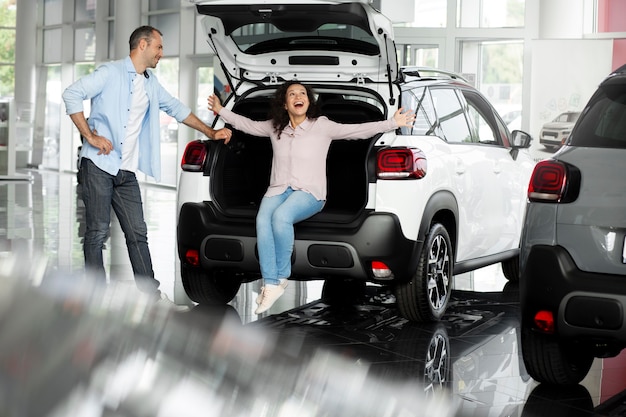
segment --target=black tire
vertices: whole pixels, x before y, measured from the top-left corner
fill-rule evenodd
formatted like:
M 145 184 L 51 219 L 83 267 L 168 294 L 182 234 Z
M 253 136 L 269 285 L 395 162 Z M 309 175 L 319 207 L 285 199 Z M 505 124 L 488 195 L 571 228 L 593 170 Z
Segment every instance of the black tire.
M 323 286 L 321 297 L 322 301 L 330 305 L 341 306 L 352 305 L 363 301 L 365 294 L 366 282 L 362 280 L 356 280 L 337 278 L 333 278 L 329 279 L 326 279 Z
M 526 326 L 522 326 L 522 354 L 525 366 L 530 376 L 538 382 L 550 384 L 565 385 L 578 384 L 589 373 L 594 357 L 590 350 L 577 344 L 559 341 L 557 337 L 543 334 L 532 330 Z
M 594 413 L 594 405 L 593 400 L 588 390 L 583 385 L 560 386 L 548 384 L 538 384 L 532 391 L 524 404 L 521 415 L 525 417 L 557 417 L 561 416 L 574 417 L 587 417 L 596 415 L 603 415 L 598 412 Z
M 418 322 L 428 322 L 440 320 L 447 308 L 451 295 L 453 263 L 454 257 L 450 238 L 445 226 L 435 222 L 431 227 L 420 255 L 416 271 L 409 281 L 398 283 L 395 288 L 398 309 L 405 319 Z
M 516 257 L 508 259 L 502 262 L 501 263 L 502 270 L 505 277 L 509 282 L 518 282 L 520 277 L 520 273 L 519 258 L 517 255 Z
M 200 304 L 210 305 L 225 304 L 229 303 L 236 295 L 241 285 L 241 280 L 233 274 L 226 273 L 222 271 L 215 271 L 208 273 L 200 269 L 182 265 L 181 272 L 182 283 L 186 293 L 190 299 Z

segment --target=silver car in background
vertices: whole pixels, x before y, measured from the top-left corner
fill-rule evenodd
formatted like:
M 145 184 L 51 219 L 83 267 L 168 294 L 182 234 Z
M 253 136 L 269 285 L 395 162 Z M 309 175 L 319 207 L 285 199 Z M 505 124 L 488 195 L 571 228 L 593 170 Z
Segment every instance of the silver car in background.
M 556 150 L 562 146 L 569 136 L 575 124 L 581 113 L 571 111 L 562 113 L 550 122 L 544 124 L 540 132 L 540 144 L 544 145 L 547 149 Z
M 624 180 L 626 153 L 626 64 L 603 81 L 584 109 L 563 148 L 550 159 L 540 161 L 536 166 L 529 184 L 527 209 L 522 239 L 520 261 L 520 304 L 522 316 L 522 349 L 524 361 L 529 374 L 538 381 L 555 384 L 576 384 L 586 376 L 595 357 L 612 357 L 620 353 L 626 344 L 626 184 Z

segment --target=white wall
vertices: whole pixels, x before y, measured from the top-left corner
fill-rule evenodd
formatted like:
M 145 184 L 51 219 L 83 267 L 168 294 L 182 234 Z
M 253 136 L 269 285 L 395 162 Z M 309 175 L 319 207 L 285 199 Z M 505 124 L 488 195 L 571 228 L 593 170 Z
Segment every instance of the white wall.
M 560 40 L 536 40 L 532 42 L 531 100 L 530 107 L 530 128 L 529 133 L 538 140 L 540 128 L 543 124 L 553 119 L 560 113 L 570 110 L 582 110 L 602 79 L 610 73 L 612 64 L 612 40 L 602 39 L 578 40 Z

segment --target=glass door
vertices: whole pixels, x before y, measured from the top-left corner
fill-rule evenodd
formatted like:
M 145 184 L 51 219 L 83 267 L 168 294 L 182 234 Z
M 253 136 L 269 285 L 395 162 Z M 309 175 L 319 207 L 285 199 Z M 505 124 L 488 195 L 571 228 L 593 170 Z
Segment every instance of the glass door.
M 511 131 L 521 128 L 522 107 L 523 55 L 524 43 L 520 40 L 505 40 L 501 41 L 485 40 L 460 41 L 460 73 L 473 83 L 476 88 L 484 94 L 500 114 Z

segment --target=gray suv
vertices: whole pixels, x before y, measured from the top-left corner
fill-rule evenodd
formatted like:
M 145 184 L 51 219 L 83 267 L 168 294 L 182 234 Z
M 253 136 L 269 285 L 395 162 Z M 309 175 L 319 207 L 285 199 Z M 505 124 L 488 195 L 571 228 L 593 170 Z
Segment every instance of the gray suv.
M 626 184 L 624 177 L 626 154 L 626 64 L 609 75 L 600 85 L 584 109 L 565 145 L 552 158 L 537 163 L 530 181 L 520 259 L 520 282 L 522 325 L 522 353 L 528 373 L 537 381 L 555 384 L 574 384 L 580 382 L 587 374 L 595 357 L 610 357 L 619 354 L 626 345 Z

